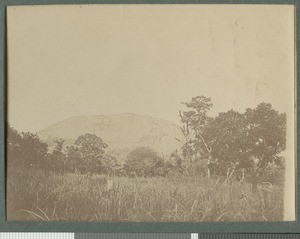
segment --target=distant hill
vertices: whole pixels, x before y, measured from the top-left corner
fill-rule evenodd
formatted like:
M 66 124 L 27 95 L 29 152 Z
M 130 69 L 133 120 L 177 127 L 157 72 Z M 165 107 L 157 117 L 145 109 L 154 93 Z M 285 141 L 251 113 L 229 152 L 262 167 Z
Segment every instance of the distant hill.
M 179 127 L 173 123 L 166 120 L 159 119 L 144 115 L 130 114 L 118 114 L 114 115 L 109 115 L 89 116 L 75 117 L 62 121 L 47 128 L 39 132 L 39 137 L 50 145 L 50 147 L 53 146 L 55 139 L 64 139 L 66 145 L 70 145 L 74 143 L 78 136 L 88 133 L 94 134 L 100 137 L 109 145 L 106 152 L 117 157 L 121 160 L 125 158 L 128 152 L 139 146 L 145 146 L 150 147 L 157 151 L 161 155 L 168 156 L 172 151 L 181 147 L 181 143 L 176 139 L 183 140 L 183 136 Z

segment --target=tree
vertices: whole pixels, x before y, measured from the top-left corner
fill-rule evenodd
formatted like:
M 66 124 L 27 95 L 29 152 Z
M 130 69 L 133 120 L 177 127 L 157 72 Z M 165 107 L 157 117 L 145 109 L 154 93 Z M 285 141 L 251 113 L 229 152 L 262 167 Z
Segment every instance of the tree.
M 75 173 L 79 172 L 83 173 L 85 168 L 83 165 L 84 165 L 84 161 L 78 148 L 77 146 L 72 145 L 66 147 L 66 156 L 68 160 L 67 167 L 68 171 L 74 172 Z
M 48 151 L 48 144 L 40 140 L 37 134 L 33 134 L 29 132 L 25 133 L 22 133 L 21 150 L 21 157 L 23 161 L 23 165 L 29 166 L 27 165 L 33 166 L 33 165 L 37 166 L 42 163 L 43 164 L 45 159 L 46 159 Z
M 20 133 L 8 125 L 7 132 L 7 154 L 9 163 L 15 164 L 21 166 L 38 166 L 44 163 L 47 156 L 48 148 L 48 144 L 40 140 L 37 134 L 33 134 L 29 132 L 24 133 Z
M 240 160 L 244 157 L 242 149 L 246 142 L 247 137 L 245 116 L 237 111 L 232 110 L 219 114 L 205 130 L 205 135 L 210 135 L 214 139 L 212 143 L 212 157 L 216 160 L 212 165 L 216 174 L 226 176 L 226 181 L 232 176 L 236 169 L 239 169 L 239 164 Z
M 189 159 L 191 164 L 195 161 L 203 158 L 207 159 L 207 177 L 209 178 L 211 174 L 209 166 L 212 161 L 212 154 L 211 139 L 210 135 L 204 135 L 205 129 L 214 119 L 206 115 L 213 106 L 210 98 L 203 96 L 196 96 L 198 97 L 193 97 L 191 101 L 182 103 L 190 110 L 181 112 L 179 112 L 180 117 L 183 124 L 182 131 L 185 137 L 185 142 L 182 148 L 183 154 L 184 157 Z
M 247 140 L 241 149 L 245 156 L 246 157 L 241 158 L 241 165 L 250 175 L 252 179 L 252 187 L 253 191 L 257 191 L 257 185 L 260 181 L 267 167 L 271 164 L 282 165 L 283 157 L 279 154 L 284 151 L 286 147 L 286 114 L 278 112 L 272 108 L 271 104 L 261 103 L 254 109 L 248 108 L 245 113 Z
M 114 175 L 119 168 L 120 166 L 117 161 L 117 160 L 114 156 L 108 155 L 103 155 L 103 156 L 100 163 L 99 168 L 98 166 L 98 171 L 103 174 Z
M 97 172 L 101 171 L 101 167 L 103 158 L 105 152 L 105 148 L 109 145 L 105 144 L 102 139 L 94 134 L 90 134 L 88 133 L 86 134 L 78 137 L 74 144 L 78 148 L 80 155 L 84 162 L 85 167 L 88 172 Z
M 123 167 L 126 172 L 130 175 L 147 176 L 153 176 L 160 175 L 163 167 L 164 165 L 163 159 L 160 157 L 158 155 L 153 149 L 146 147 L 137 147 L 127 155 L 127 160 L 124 165 Z
M 251 179 L 253 192 L 257 191 L 257 184 L 260 183 L 268 166 L 273 165 L 282 165 L 283 158 L 279 154 L 285 150 L 286 138 L 286 115 L 279 113 L 272 108 L 271 104 L 261 103 L 254 109 L 248 108 L 244 114 L 231 110 L 225 113 L 221 113 L 204 129 L 203 134 L 206 138 L 208 134 L 212 140 L 210 144 L 212 149 L 211 154 L 215 161 L 213 166 L 219 175 L 226 175 L 227 179 L 231 177 L 236 170 L 243 169 L 247 172 Z
M 213 135 L 215 139 L 212 145 L 212 155 L 216 161 L 215 166 L 219 166 L 219 174 L 226 174 L 227 180 L 237 169 L 243 169 L 247 172 L 251 179 L 253 192 L 257 191 L 257 186 L 261 181 L 264 176 L 265 171 L 269 166 L 274 168 L 275 165 L 279 166 L 283 166 L 283 157 L 280 156 L 280 153 L 285 150 L 286 142 L 286 115 L 279 113 L 272 108 L 271 104 L 262 103 L 253 109 L 248 108 L 244 114 L 231 110 L 225 113 L 220 113 L 215 119 L 213 124 L 206 128 L 209 134 Z
M 6 146 L 7 152 L 7 160 L 8 166 L 17 165 L 20 160 L 22 151 L 21 150 L 21 145 L 22 137 L 20 133 L 8 124 L 7 127 L 7 148 Z
M 65 154 L 63 149 L 64 149 L 64 139 L 54 140 L 55 144 L 54 149 L 51 154 L 50 156 L 51 160 L 49 162 L 52 166 L 54 170 L 55 171 L 59 171 L 62 173 L 64 173 L 66 169 L 66 164 L 68 159 Z

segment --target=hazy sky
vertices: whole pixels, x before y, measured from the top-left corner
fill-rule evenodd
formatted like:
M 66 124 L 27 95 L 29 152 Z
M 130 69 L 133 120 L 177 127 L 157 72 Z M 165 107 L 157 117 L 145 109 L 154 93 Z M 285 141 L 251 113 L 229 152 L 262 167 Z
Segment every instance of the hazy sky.
M 234 109 L 242 111 L 247 107 L 252 107 L 263 101 L 272 103 L 278 111 L 290 113 L 293 109 L 294 46 L 293 11 L 292 6 L 202 5 L 74 5 L 70 6 L 44 6 L 10 7 L 8 13 L 8 121 L 18 130 L 35 132 L 43 129 L 52 124 L 73 116 L 124 113 L 145 114 L 179 123 L 178 111 L 182 108 L 180 102 L 190 100 L 192 96 L 203 95 L 211 97 L 214 104 L 212 113 Z

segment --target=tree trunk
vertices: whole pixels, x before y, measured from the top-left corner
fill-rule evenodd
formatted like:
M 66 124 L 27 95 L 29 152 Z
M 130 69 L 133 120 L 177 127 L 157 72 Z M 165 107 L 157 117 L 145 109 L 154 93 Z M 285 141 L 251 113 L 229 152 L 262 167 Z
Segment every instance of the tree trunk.
M 242 176 L 240 182 L 243 182 L 245 178 L 245 169 L 243 167 L 242 172 Z
M 210 168 L 209 168 L 211 161 L 211 157 L 210 153 L 208 157 L 207 168 L 207 178 L 210 178 L 211 176 Z

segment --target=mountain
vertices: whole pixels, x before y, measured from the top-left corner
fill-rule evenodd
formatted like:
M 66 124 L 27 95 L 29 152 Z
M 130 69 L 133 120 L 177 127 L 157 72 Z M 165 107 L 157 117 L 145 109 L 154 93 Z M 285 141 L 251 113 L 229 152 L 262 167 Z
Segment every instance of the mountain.
M 106 152 L 119 158 L 124 159 L 128 153 L 135 148 L 140 146 L 144 146 L 152 148 L 160 154 L 165 156 L 169 155 L 172 151 L 181 147 L 179 140 L 183 141 L 183 136 L 180 128 L 173 123 L 166 120 L 151 117 L 146 115 L 128 114 L 118 114 L 114 115 L 84 116 L 79 117 L 75 117 L 62 121 L 47 128 L 39 132 L 39 137 L 50 145 L 50 147 L 54 145 L 54 140 L 59 139 L 65 139 L 65 145 L 72 145 L 79 136 L 88 133 L 94 134 L 102 138 L 108 145 Z

